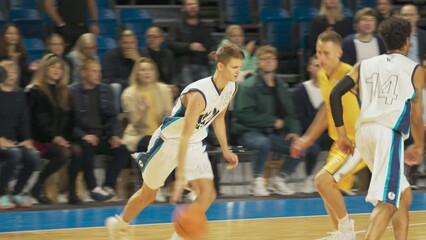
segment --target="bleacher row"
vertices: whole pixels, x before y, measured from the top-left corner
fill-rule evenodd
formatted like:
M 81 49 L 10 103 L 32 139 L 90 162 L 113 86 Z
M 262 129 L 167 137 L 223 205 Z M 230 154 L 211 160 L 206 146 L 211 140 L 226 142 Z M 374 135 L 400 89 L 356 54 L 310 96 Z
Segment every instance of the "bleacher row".
M 230 24 L 253 25 L 257 28 L 261 26 L 261 44 L 269 43 L 276 47 L 281 53 L 287 51 L 294 52 L 298 49 L 302 49 L 302 59 L 306 59 L 306 50 L 308 46 L 312 19 L 319 14 L 318 5 L 313 3 L 321 1 L 301 0 L 218 0 L 219 21 L 224 21 L 226 25 Z M 143 47 L 145 43 L 144 34 L 147 28 L 153 25 L 155 21 L 151 16 L 150 12 L 145 9 L 143 5 L 116 8 L 111 0 L 97 0 L 99 33 L 97 39 L 98 55 L 102 61 L 105 52 L 109 49 L 117 46 L 117 30 L 126 28 L 134 31 L 138 37 L 139 46 Z M 53 31 L 53 21 L 44 11 L 40 10 L 40 6 L 43 1 L 35 0 L 8 0 L 7 9 L 2 11 L 7 14 L 0 14 L 0 27 L 9 21 L 16 24 L 20 30 L 31 61 L 40 58 L 44 51 L 44 45 L 42 40 L 45 36 Z M 375 7 L 375 0 L 346 0 L 342 0 L 345 16 L 352 19 L 354 9 L 350 5 L 355 1 L 357 8 L 366 7 Z M 252 9 L 256 9 L 258 15 L 254 16 Z M 91 23 L 92 19 L 87 19 L 88 26 Z M 293 36 L 297 27 L 297 37 Z M 353 29 L 351 24 L 348 29 Z

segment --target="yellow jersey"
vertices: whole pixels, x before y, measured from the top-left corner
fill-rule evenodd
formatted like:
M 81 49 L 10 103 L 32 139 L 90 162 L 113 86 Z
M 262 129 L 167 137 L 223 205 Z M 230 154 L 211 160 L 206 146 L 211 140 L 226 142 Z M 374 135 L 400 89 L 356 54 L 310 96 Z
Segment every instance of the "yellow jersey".
M 336 141 L 338 136 L 337 132 L 332 115 L 330 105 L 330 95 L 332 90 L 335 86 L 353 67 L 345 63 L 341 62 L 334 72 L 328 77 L 324 69 L 320 69 L 317 74 L 319 85 L 324 99 L 324 103 L 326 110 L 327 114 L 328 128 L 328 133 L 331 138 Z M 355 140 L 355 125 L 360 111 L 360 107 L 356 94 L 349 92 L 342 96 L 343 114 L 343 118 L 345 125 L 346 132 L 349 139 L 354 142 Z

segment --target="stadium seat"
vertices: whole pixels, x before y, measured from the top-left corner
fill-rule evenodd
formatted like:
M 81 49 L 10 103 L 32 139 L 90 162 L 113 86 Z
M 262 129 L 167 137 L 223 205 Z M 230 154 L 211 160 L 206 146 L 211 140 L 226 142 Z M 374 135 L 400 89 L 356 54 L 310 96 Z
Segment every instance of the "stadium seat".
M 376 7 L 376 0 L 357 0 L 357 9 L 360 9 L 365 7 L 369 7 L 375 9 Z
M 297 7 L 292 9 L 292 13 L 293 19 L 294 17 L 296 21 L 299 21 L 299 19 L 312 19 L 317 16 L 318 16 L 318 9 L 311 7 Z
M 312 1 L 310 0 L 290 0 L 290 9 L 293 10 L 295 8 L 300 8 L 300 7 L 304 8 L 308 8 L 312 7 Z
M 124 8 L 119 11 L 119 16 L 121 23 L 122 24 L 132 22 L 137 22 L 152 21 L 151 14 L 150 16 L 149 12 L 143 9 L 131 8 Z
M 106 37 L 115 38 L 117 37 L 117 21 L 114 12 L 110 9 L 98 9 L 98 19 L 99 35 L 102 36 Z
M 28 53 L 28 59 L 29 63 L 41 58 L 45 52 L 45 48 L 44 44 L 41 39 L 35 38 L 25 38 L 24 37 L 23 42 Z
M 43 22 L 38 13 L 37 10 L 33 9 L 32 9 L 13 8 L 9 10 L 9 21 L 17 25 L 21 32 L 24 38 L 41 38 L 42 34 L 42 26 Z
M 278 51 L 282 52 L 291 51 L 295 51 L 294 38 L 293 25 L 294 23 L 293 18 L 285 18 L 277 19 L 273 21 L 266 22 L 266 30 L 267 38 L 270 44 L 277 48 Z
M 12 8 L 23 8 L 32 9 L 36 9 L 37 6 L 36 1 L 37 0 L 9 0 L 9 7 Z
M 266 22 L 272 20 L 276 18 L 285 18 L 289 17 L 289 15 L 288 11 L 282 8 L 267 7 L 263 7 L 261 11 L 260 18 L 261 22 Z
M 98 36 L 97 37 L 97 54 L 102 64 L 104 60 L 104 55 L 107 50 L 118 47 L 117 46 L 117 41 L 116 43 L 115 39 L 106 37 Z
M 0 11 L 0 32 L 2 30 L 4 25 L 5 25 L 7 21 L 6 21 Z
M 98 8 L 98 10 L 101 9 L 111 9 L 111 7 L 110 0 L 96 0 L 96 4 Z
M 136 35 L 138 39 L 138 46 L 142 48 L 143 47 L 145 46 L 145 33 L 148 28 L 152 26 L 152 19 L 151 21 L 132 23 L 125 23 L 124 26 L 125 29 L 129 29 L 133 31 Z
M 227 23 L 242 24 L 249 23 L 253 22 L 251 17 L 250 14 L 250 1 L 242 0 L 227 0 L 225 4 L 225 8 L 226 20 Z

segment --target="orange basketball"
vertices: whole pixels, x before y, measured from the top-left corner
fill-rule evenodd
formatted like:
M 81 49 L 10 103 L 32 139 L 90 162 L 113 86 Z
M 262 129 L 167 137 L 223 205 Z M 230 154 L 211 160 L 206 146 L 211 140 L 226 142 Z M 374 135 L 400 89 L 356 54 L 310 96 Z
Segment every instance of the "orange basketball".
M 195 238 L 203 236 L 207 231 L 208 224 L 207 223 L 207 218 L 204 212 L 197 208 L 192 206 L 186 206 L 178 208 L 174 211 L 173 216 L 174 227 L 178 235 L 184 238 Z

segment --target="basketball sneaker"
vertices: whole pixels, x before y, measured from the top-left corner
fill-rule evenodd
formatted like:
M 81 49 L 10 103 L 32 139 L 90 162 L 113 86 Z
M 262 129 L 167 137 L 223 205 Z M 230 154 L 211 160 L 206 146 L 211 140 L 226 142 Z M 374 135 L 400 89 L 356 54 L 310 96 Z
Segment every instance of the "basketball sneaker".
M 294 191 L 287 186 L 284 179 L 282 177 L 278 176 L 274 176 L 269 179 L 268 190 L 273 193 L 275 193 L 281 195 L 291 195 L 295 194 L 295 191 Z
M 129 225 L 120 218 L 122 217 L 115 215 L 117 216 L 112 217 L 108 217 L 105 221 L 106 226 L 111 240 L 129 240 L 129 236 L 128 231 Z
M 270 194 L 270 192 L 266 189 L 266 185 L 265 180 L 263 177 L 256 177 L 253 182 L 250 190 L 252 195 L 257 196 L 269 196 Z
M 11 198 L 12 202 L 16 204 L 17 207 L 22 208 L 28 208 L 32 207 L 32 203 L 26 199 L 26 197 L 21 194 L 16 194 L 18 195 L 12 195 Z
M 16 208 L 16 206 L 11 200 L 9 195 L 5 195 L 0 197 L 0 210 L 7 210 Z
M 330 237 L 324 239 L 331 240 L 356 240 L 356 234 L 354 230 L 354 220 L 350 219 L 349 221 L 349 225 L 347 226 L 343 226 L 339 224 L 339 230 L 336 232 L 332 232 Z

